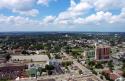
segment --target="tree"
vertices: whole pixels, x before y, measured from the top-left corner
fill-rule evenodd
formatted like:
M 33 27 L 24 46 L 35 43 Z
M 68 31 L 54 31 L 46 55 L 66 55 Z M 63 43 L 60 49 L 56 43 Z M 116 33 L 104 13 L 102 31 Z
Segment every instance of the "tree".
M 101 76 L 100 77 L 103 81 L 103 76 Z
M 48 75 L 52 75 L 52 71 L 49 70 L 48 73 Z
M 39 67 L 38 70 L 40 73 L 40 77 L 42 75 L 43 69 L 42 67 Z
M 53 70 L 54 68 L 54 66 L 52 65 L 46 65 L 45 68 L 47 70 Z
M 0 79 L 0 81 L 9 81 L 11 80 L 4 79 Z
M 102 64 L 101 63 L 97 63 L 95 66 L 95 68 L 103 68 Z
M 111 46 L 115 46 L 115 41 L 111 40 L 110 42 Z
M 71 47 L 67 46 L 65 49 L 65 51 L 68 55 L 71 51 Z
M 25 49 L 24 51 L 23 49 L 22 54 L 26 55 L 30 55 L 29 54 Z
M 74 62 L 69 61 L 65 61 L 67 62 L 62 62 L 62 66 L 68 66 L 72 64 Z
M 96 64 L 95 63 L 94 61 L 90 61 L 90 59 L 89 59 L 86 61 L 89 66 L 92 67 Z
M 79 70 L 79 74 L 82 74 L 83 73 L 82 70 Z
M 108 67 L 112 70 L 114 66 L 113 65 L 112 61 L 109 61 L 108 63 Z
M 96 75 L 97 75 L 97 72 L 94 70 L 92 70 L 92 73 Z
M 9 54 L 5 55 L 6 62 L 7 61 L 9 61 L 11 57 L 11 56 L 12 55 Z
M 55 58 L 58 59 L 60 59 L 61 58 L 59 54 L 55 54 Z

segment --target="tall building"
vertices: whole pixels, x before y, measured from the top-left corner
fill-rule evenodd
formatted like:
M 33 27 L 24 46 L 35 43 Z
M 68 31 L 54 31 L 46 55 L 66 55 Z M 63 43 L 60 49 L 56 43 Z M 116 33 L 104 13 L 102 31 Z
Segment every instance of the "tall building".
M 108 61 L 110 58 L 110 48 L 111 50 L 110 46 L 104 45 L 100 44 L 102 45 L 96 45 L 95 50 L 95 60 L 100 61 Z

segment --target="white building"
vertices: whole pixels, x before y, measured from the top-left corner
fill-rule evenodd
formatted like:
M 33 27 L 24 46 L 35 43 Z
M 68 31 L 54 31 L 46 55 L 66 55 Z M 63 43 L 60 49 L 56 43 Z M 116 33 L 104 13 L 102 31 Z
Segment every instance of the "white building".
M 29 66 L 27 67 L 29 68 L 34 67 L 38 68 L 36 67 L 45 67 L 46 63 L 50 62 L 49 61 L 49 57 L 46 55 L 12 55 L 11 60 L 13 62 L 19 63 L 23 63 Z

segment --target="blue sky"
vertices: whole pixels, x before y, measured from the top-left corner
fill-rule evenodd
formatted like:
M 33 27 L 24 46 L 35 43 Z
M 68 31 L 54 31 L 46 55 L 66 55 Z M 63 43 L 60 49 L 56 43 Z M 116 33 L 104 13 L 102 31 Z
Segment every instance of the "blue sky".
M 0 0 L 0 32 L 15 31 L 95 31 L 104 32 L 108 31 L 115 32 L 125 32 L 125 1 L 123 0 Z

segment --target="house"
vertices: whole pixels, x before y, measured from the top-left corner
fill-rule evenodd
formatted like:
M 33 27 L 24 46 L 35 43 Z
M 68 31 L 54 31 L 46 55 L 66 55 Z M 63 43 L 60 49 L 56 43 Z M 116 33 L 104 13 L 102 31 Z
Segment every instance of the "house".
M 110 79 L 114 81 L 118 78 L 119 78 L 119 76 L 113 73 L 110 73 L 109 76 Z

